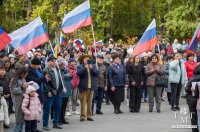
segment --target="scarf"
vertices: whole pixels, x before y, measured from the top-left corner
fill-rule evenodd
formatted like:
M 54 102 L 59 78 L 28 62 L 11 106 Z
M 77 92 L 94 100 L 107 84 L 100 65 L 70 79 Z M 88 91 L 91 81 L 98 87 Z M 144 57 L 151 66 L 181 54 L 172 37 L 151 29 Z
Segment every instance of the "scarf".
M 45 78 L 44 77 L 39 71 L 40 70 L 35 70 L 36 75 L 41 79 Z M 44 82 L 40 83 L 40 90 L 43 91 L 44 89 L 44 83 L 42 83 Z

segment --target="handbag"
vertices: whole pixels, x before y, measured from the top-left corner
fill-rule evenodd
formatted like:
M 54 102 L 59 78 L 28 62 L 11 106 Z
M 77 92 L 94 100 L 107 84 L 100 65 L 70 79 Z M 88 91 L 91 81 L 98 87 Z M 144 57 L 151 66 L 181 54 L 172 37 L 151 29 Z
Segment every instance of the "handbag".
M 47 91 L 51 92 L 51 94 L 55 96 L 56 94 L 57 96 L 57 90 L 53 89 L 50 85 L 46 84 L 45 85 L 45 86 L 47 90 Z
M 168 78 L 167 78 L 164 76 L 157 76 L 155 80 L 155 86 L 164 87 L 166 87 L 167 89 L 168 85 Z

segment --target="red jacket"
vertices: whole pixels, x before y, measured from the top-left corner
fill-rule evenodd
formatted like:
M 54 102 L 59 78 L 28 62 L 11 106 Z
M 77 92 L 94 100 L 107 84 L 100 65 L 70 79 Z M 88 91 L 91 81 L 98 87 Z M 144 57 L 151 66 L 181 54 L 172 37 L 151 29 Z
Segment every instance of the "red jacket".
M 168 55 L 173 53 L 173 49 L 171 45 L 169 45 L 167 49 L 167 53 Z
M 72 73 L 73 76 L 71 82 L 71 87 L 72 89 L 76 89 L 78 87 L 80 80 L 78 75 L 77 74 L 77 68 L 72 67 L 68 65 L 67 68 L 68 69 L 70 73 Z
M 185 64 L 185 66 L 187 74 L 188 79 L 189 79 L 193 76 L 193 72 L 195 68 L 197 65 L 197 63 L 193 61 L 194 62 L 188 61 L 186 61 Z

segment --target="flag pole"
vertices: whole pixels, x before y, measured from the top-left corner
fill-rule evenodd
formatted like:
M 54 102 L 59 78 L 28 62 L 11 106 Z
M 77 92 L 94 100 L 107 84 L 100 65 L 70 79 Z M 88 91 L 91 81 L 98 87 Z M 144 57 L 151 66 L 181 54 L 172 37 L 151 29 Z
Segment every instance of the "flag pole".
M 93 40 L 93 45 L 95 48 L 95 54 L 96 66 L 98 70 L 97 60 L 97 56 L 96 45 L 95 35 L 94 32 L 93 23 L 91 26 L 92 30 Z
M 63 88 L 65 88 L 66 89 L 64 85 L 63 79 L 61 73 L 60 68 L 56 59 L 56 65 L 58 69 L 59 75 L 61 79 L 61 81 Z M 54 56 L 55 56 L 55 51 L 54 53 L 53 47 L 50 40 L 49 41 L 50 47 L 52 51 Z

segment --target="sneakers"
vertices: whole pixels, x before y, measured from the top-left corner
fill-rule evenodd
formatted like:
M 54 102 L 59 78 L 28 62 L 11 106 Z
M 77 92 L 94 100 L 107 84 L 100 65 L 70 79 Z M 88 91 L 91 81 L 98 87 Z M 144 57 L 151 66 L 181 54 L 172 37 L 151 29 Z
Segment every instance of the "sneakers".
M 179 106 L 176 106 L 175 109 L 179 111 L 180 110 Z
M 87 118 L 88 121 L 95 121 L 91 118 Z
M 67 117 L 68 116 L 71 116 L 71 113 L 70 112 L 66 112 Z
M 176 111 L 176 109 L 173 105 L 171 108 L 172 111 Z
M 57 125 L 53 125 L 53 128 L 58 129 L 63 129 L 63 128 Z
M 50 131 L 50 128 L 48 126 L 44 126 L 42 129 L 45 131 Z
M 73 114 L 78 115 L 79 115 L 81 114 L 77 111 L 73 111 Z
M 103 115 L 103 112 L 100 111 L 96 111 L 96 114 Z
M 85 120 L 84 118 L 80 118 L 80 120 L 81 122 Z

